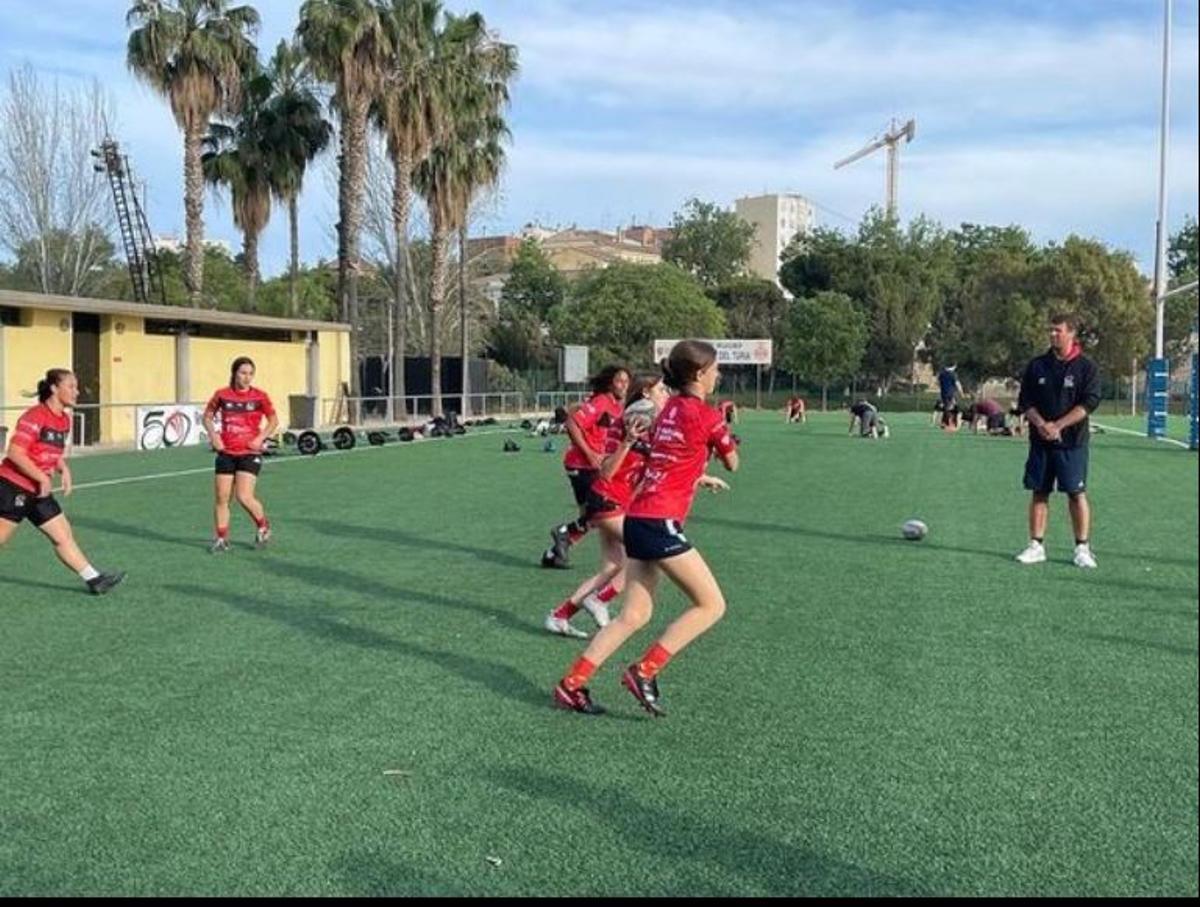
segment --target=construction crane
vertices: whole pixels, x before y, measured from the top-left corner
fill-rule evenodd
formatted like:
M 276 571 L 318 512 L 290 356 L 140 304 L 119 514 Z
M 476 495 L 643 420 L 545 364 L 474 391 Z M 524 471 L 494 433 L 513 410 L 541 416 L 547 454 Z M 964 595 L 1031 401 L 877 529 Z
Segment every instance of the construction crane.
M 165 289 L 149 225 L 142 206 L 138 199 L 128 158 L 121 153 L 117 142 L 110 137 L 106 137 L 98 148 L 91 151 L 92 156 L 98 159 L 93 169 L 108 176 L 136 301 L 144 304 L 153 302 L 166 305 Z
M 889 217 L 895 217 L 897 206 L 898 164 L 899 147 L 902 139 L 905 143 L 911 142 L 915 135 L 915 119 L 910 119 L 901 127 L 897 120 L 893 119 L 884 134 L 873 139 L 860 150 L 834 164 L 834 169 L 839 169 L 869 155 L 882 147 L 887 146 L 886 177 L 886 210 Z

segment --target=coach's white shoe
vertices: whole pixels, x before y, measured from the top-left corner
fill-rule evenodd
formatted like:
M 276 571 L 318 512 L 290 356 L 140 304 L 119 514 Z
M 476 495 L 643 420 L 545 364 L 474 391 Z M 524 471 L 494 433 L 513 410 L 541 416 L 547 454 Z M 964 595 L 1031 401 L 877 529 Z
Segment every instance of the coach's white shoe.
M 1046 554 L 1045 549 L 1042 543 L 1031 540 L 1028 546 L 1020 553 L 1016 556 L 1016 560 L 1021 563 L 1028 565 L 1046 562 Z
M 1078 567 L 1092 569 L 1097 568 L 1098 564 L 1089 546 L 1087 543 L 1076 545 L 1074 552 L 1073 562 Z
M 589 634 L 573 626 L 568 619 L 555 617 L 552 613 L 546 617 L 544 625 L 548 631 L 557 635 L 575 638 L 585 639 L 589 638 Z
M 585 597 L 582 603 L 582 607 L 590 614 L 599 627 L 605 627 L 610 622 L 610 618 L 607 605 L 599 600 L 594 592 Z

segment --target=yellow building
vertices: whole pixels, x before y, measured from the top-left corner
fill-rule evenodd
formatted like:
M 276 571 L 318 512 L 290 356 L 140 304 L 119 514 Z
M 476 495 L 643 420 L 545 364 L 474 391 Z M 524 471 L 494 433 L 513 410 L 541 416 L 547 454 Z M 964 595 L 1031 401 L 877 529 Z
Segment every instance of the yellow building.
M 257 366 L 256 384 L 274 399 L 283 426 L 289 423 L 288 399 L 292 394 L 331 399 L 350 378 L 349 325 L 206 310 L 16 292 L 0 290 L 0 425 L 11 426 L 21 411 L 29 406 L 38 381 L 50 367 L 70 367 L 79 377 L 81 393 L 76 415 L 76 444 L 122 444 L 134 441 L 138 407 L 206 402 L 215 389 L 228 383 L 230 362 L 238 356 L 249 356 Z

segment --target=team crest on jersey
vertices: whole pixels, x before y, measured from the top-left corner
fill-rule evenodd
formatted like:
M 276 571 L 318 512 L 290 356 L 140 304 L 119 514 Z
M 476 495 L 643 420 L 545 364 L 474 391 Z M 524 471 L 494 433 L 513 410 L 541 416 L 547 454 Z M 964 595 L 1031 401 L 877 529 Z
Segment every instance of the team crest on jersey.
M 44 444 L 60 448 L 65 447 L 67 434 L 65 431 L 58 431 L 44 426 L 39 433 L 39 440 Z
M 1075 384 L 1074 377 L 1075 376 L 1069 375 L 1065 377 L 1063 386 L 1066 388 L 1074 388 Z
M 24 494 L 19 494 L 14 497 L 14 506 L 18 508 L 24 507 L 26 503 L 26 498 Z
M 222 403 L 222 409 L 229 411 L 233 411 L 248 412 L 257 410 L 260 407 L 258 401 L 234 401 L 224 400 Z
M 1046 381 L 1045 377 L 1043 376 L 1038 378 L 1038 385 L 1045 385 Z

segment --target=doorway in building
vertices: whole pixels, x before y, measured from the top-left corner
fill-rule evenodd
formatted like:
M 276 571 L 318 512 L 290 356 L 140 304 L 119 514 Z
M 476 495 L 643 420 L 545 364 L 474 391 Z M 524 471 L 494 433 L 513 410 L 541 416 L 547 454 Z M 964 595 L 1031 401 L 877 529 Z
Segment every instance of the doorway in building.
M 94 314 L 74 313 L 72 317 L 72 368 L 77 378 L 79 389 L 79 407 L 75 410 L 73 440 L 75 444 L 90 445 L 98 442 L 100 435 L 100 410 L 94 406 L 101 402 L 100 374 L 100 317 Z

